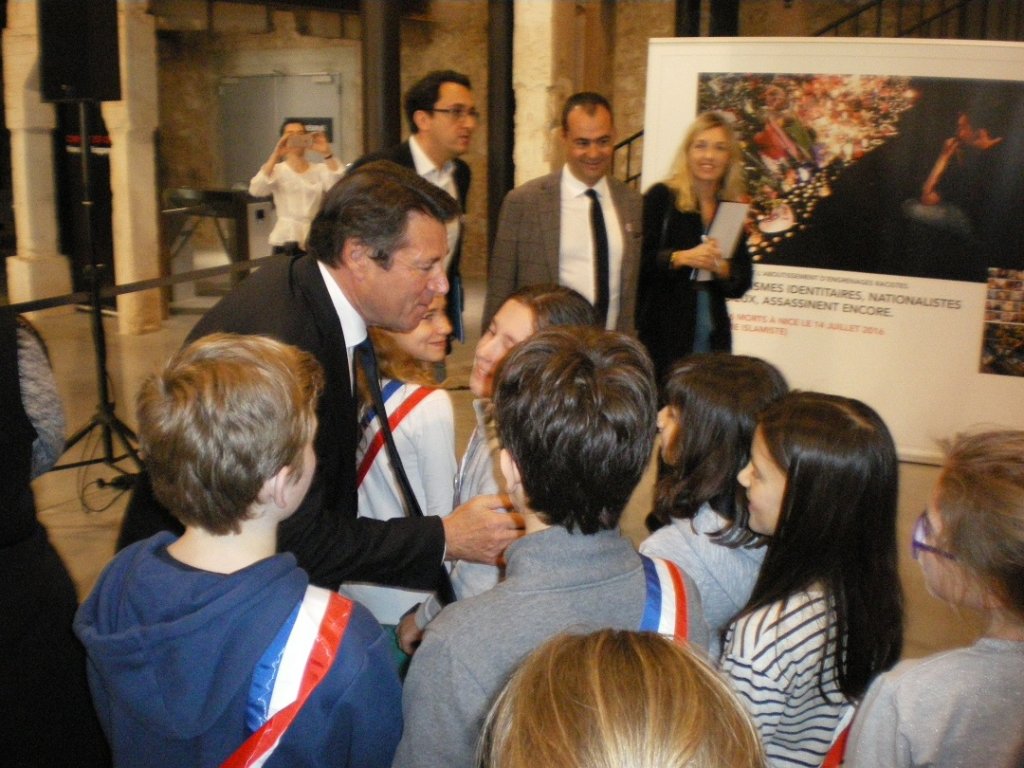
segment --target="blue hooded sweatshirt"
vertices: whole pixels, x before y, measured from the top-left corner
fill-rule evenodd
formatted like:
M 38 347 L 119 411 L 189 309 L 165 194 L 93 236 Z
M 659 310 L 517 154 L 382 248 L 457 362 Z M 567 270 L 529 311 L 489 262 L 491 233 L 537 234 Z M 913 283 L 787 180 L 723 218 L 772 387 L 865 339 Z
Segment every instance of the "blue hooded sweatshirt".
M 199 570 L 180 563 L 165 550 L 176 537 L 162 533 L 126 548 L 110 563 L 77 614 L 74 629 L 87 649 L 89 681 L 99 717 L 111 745 L 116 766 L 219 766 L 251 735 L 245 724 L 253 669 L 304 594 L 309 580 L 290 554 L 279 554 L 227 575 Z M 275 766 L 389 766 L 402 731 L 400 687 L 386 637 L 369 611 L 355 604 L 340 649 L 329 672 L 304 705 L 265 766 Z

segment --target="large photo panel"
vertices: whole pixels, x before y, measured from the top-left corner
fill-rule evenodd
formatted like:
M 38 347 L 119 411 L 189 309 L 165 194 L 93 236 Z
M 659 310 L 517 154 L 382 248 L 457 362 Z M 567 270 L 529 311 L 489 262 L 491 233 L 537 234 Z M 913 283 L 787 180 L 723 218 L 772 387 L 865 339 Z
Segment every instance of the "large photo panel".
M 935 461 L 937 439 L 977 425 L 1024 428 L 1024 46 L 1018 44 L 864 39 L 653 39 L 650 44 L 643 172 L 644 188 L 665 178 L 688 125 L 703 110 L 725 113 L 741 141 L 751 214 L 745 239 L 755 262 L 755 286 L 741 299 L 730 302 L 735 352 L 760 356 L 781 367 L 793 387 L 828 391 L 862 399 L 877 409 L 890 425 L 904 460 Z

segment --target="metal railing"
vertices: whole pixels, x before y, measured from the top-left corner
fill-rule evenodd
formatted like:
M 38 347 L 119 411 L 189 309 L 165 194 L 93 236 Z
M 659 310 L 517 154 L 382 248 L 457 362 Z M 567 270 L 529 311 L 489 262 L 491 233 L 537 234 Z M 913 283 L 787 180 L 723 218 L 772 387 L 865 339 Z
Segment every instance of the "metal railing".
M 642 151 L 643 147 L 642 143 L 644 132 L 642 129 L 616 143 L 613 150 L 613 175 L 635 189 L 638 188 L 641 173 Z
M 813 36 L 842 36 L 909 37 L 948 39 L 1006 40 L 1024 40 L 1024 8 L 1018 0 L 873 0 L 863 4 L 815 32 Z
M 863 4 L 815 32 L 812 36 L 918 37 L 922 38 L 1024 41 L 1024 3 L 1020 0 L 873 0 Z M 639 182 L 644 132 L 642 128 L 616 144 L 614 150 L 613 172 L 616 177 L 636 188 Z

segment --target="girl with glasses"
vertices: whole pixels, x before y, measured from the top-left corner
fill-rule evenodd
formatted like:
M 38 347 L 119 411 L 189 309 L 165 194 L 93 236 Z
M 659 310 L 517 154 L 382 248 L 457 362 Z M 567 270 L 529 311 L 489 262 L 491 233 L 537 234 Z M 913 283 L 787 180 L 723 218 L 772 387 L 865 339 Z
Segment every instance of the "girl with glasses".
M 1008 430 L 959 435 L 944 445 L 946 456 L 932 499 L 914 529 L 911 546 L 929 592 L 943 601 L 981 613 L 986 621 L 984 635 L 972 646 L 902 663 L 875 681 L 855 719 L 846 766 L 937 766 L 985 766 L 989 768 L 1018 768 L 1024 764 L 1024 513 L 1024 431 Z
M 763 563 L 749 599 L 728 629 L 720 666 L 759 727 L 770 766 L 819 766 L 846 726 L 855 706 L 875 675 L 893 665 L 899 657 L 902 640 L 902 604 L 896 552 L 897 456 L 889 430 L 875 411 L 855 399 L 799 391 L 781 398 L 761 413 L 752 443 L 750 460 L 737 476 L 747 493 L 748 528 L 768 539 Z

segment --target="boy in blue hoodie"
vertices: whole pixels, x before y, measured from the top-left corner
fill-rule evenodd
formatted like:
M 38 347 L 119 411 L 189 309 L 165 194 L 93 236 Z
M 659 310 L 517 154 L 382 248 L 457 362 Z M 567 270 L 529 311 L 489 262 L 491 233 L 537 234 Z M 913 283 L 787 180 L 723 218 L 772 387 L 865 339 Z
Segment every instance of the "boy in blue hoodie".
M 202 338 L 175 354 L 163 372 L 145 381 L 138 398 L 139 433 L 157 496 L 186 526 L 180 539 L 165 532 L 125 549 L 108 566 L 76 617 L 75 630 L 87 649 L 91 692 L 117 766 L 243 766 L 262 759 L 265 766 L 389 766 L 402 729 L 400 687 L 384 634 L 367 610 L 335 593 L 311 586 L 291 554 L 276 554 L 277 528 L 301 503 L 315 470 L 316 403 L 324 380 L 318 363 L 305 352 L 263 337 L 216 334 Z

